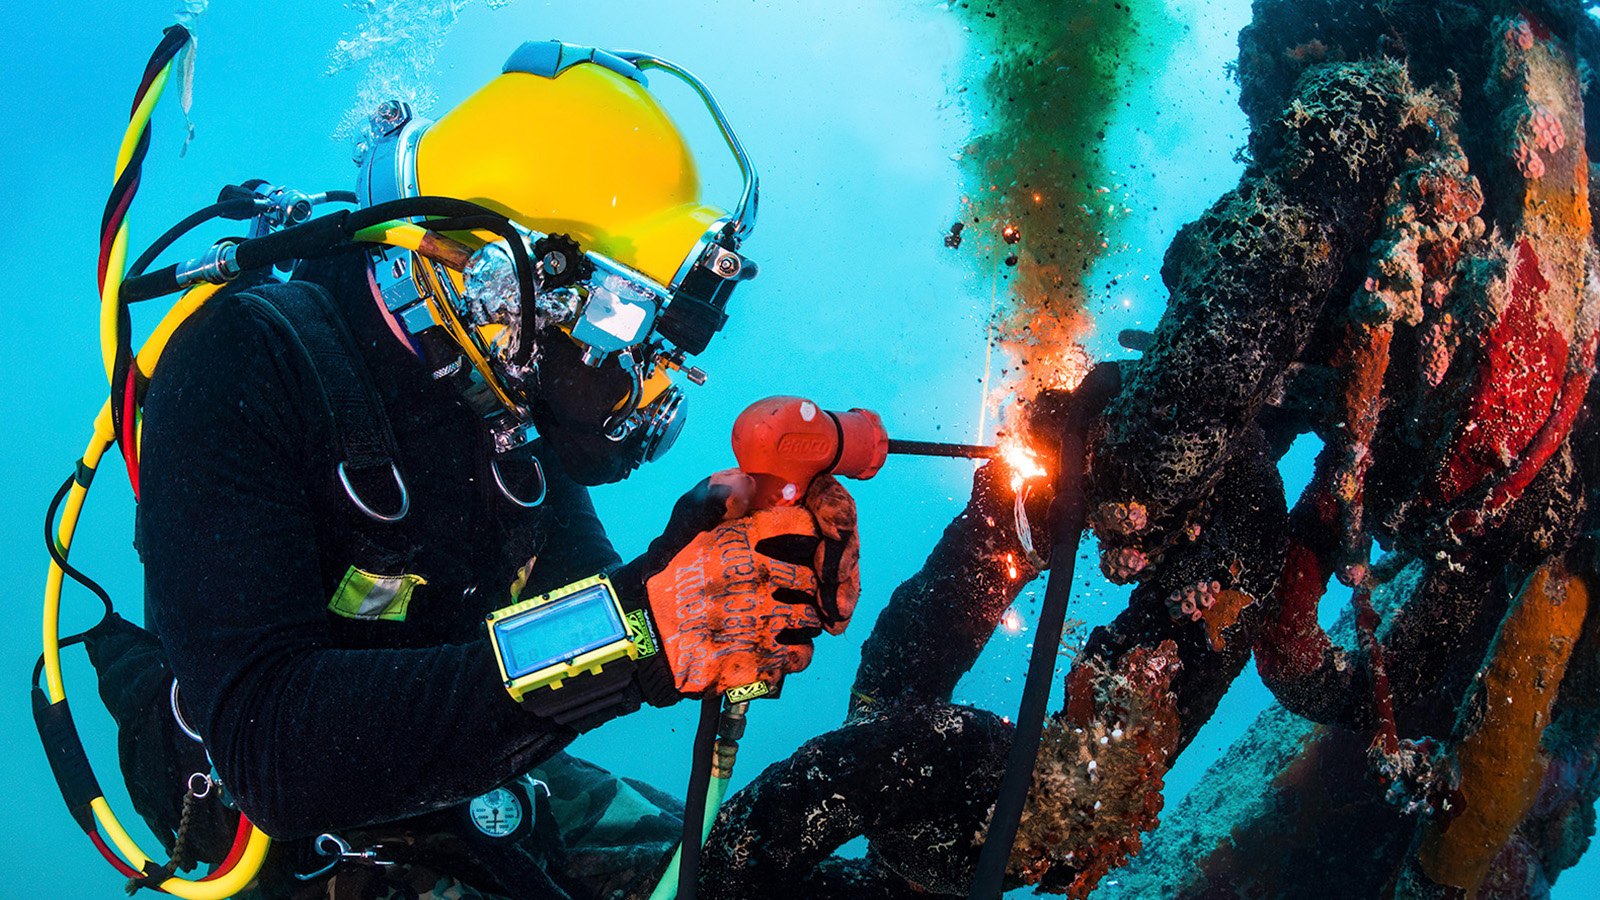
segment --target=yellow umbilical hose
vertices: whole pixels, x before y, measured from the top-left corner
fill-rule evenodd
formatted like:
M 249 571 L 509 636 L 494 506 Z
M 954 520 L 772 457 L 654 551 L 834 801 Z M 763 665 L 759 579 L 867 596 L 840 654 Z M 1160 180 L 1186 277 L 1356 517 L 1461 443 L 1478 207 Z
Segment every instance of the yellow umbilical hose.
M 126 260 L 128 229 L 127 220 L 124 216 L 112 245 L 104 278 L 100 286 L 101 295 L 100 330 L 101 348 L 109 383 L 115 379 L 114 371 L 118 342 L 118 295 Z M 170 61 L 154 78 L 144 96 L 131 117 L 119 150 L 113 178 L 114 185 L 121 178 L 135 151 L 141 134 L 149 120 L 166 84 L 171 68 Z
M 55 539 L 62 560 L 67 558 L 92 477 L 103 456 L 117 438 L 112 405 L 121 398 L 108 399 L 95 418 L 92 435 L 82 457 L 79 472 L 64 501 Z M 190 900 L 223 900 L 246 887 L 259 870 L 271 842 L 265 834 L 249 823 L 245 849 L 232 867 L 214 877 L 195 880 L 173 877 L 159 883 L 159 890 Z M 128 225 L 124 216 L 110 245 L 101 282 L 99 328 L 102 354 L 108 382 L 116 384 L 121 310 L 120 290 L 127 259 Z M 43 652 L 46 696 L 52 705 L 65 702 L 66 693 L 60 658 L 59 616 L 65 571 L 52 559 L 46 583 L 43 616 Z M 164 317 L 136 356 L 138 371 L 148 378 L 168 341 L 182 322 L 216 293 L 219 285 L 202 285 L 185 294 Z M 157 72 L 131 116 L 116 159 L 113 184 L 120 181 L 137 152 L 139 143 L 169 78 L 172 65 L 170 61 Z M 392 222 L 362 233 L 360 240 L 390 244 L 430 255 L 429 249 L 460 257 L 465 247 L 414 225 Z M 89 806 L 106 835 L 133 868 L 144 871 L 151 862 L 119 821 L 102 795 L 91 800 Z M 464 332 L 444 301 L 429 304 L 446 324 Z M 478 353 L 472 364 L 487 364 Z M 141 432 L 133 422 L 136 444 Z M 500 399 L 512 408 L 509 396 Z M 463 346 L 474 346 L 469 338 Z
M 159 889 L 187 900 L 222 900 L 244 889 L 259 871 L 271 842 L 265 834 L 252 826 L 242 855 L 231 869 L 214 879 L 192 880 L 176 877 L 160 882 Z M 82 474 L 73 484 L 65 500 L 55 540 L 63 560 L 67 557 L 88 490 L 88 480 L 115 439 L 109 399 L 95 418 L 92 436 L 82 456 Z M 65 572 L 53 559 L 47 577 L 43 618 L 45 693 L 52 704 L 65 702 L 66 694 L 60 659 L 59 624 L 61 594 Z M 175 304 L 137 355 L 140 372 L 152 373 L 162 350 L 178 325 L 218 291 L 217 285 L 204 285 L 191 291 Z M 131 866 L 142 871 L 151 861 L 124 828 L 103 796 L 92 799 L 90 808 L 109 839 Z
M 169 878 L 158 885 L 160 890 L 188 900 L 222 900 L 244 889 L 258 873 L 272 840 L 252 824 L 243 853 L 232 868 L 213 879 Z M 95 416 L 91 437 L 81 459 L 80 474 L 64 500 L 55 540 L 62 559 L 67 558 L 94 472 L 116 438 L 110 399 Z M 59 618 L 65 571 L 52 559 L 46 582 L 43 616 L 43 652 L 46 696 L 52 704 L 65 702 L 66 694 L 60 655 Z M 206 284 L 195 287 L 177 301 L 155 328 L 135 357 L 139 372 L 148 378 L 154 372 L 162 352 L 178 327 L 220 290 L 222 285 Z M 122 227 L 114 244 L 105 288 L 102 293 L 102 345 L 106 355 L 108 376 L 112 375 L 116 348 L 117 291 L 120 280 L 109 274 L 121 271 L 125 257 L 126 226 Z M 109 839 L 131 866 L 142 871 L 153 860 L 138 847 L 102 795 L 89 802 L 92 812 Z M 360 240 L 418 250 L 431 234 L 418 226 L 393 224 L 363 231 Z M 166 75 L 163 69 L 136 115 L 129 132 L 135 142 Z M 126 140 L 118 162 L 118 175 L 126 166 L 133 144 Z
M 104 454 L 116 438 L 110 398 L 94 419 L 93 433 L 81 460 L 80 470 L 67 495 L 54 540 L 63 561 L 68 554 L 92 476 Z M 165 879 L 159 889 L 190 900 L 221 900 L 242 890 L 256 876 L 271 841 L 265 834 L 251 827 L 243 853 L 229 870 L 210 880 Z M 119 292 L 126 261 L 128 226 L 124 217 L 112 241 L 100 287 L 101 298 L 100 327 L 101 346 L 108 382 L 115 383 L 118 346 Z M 65 572 L 53 559 L 47 577 L 43 617 L 43 649 L 46 696 L 52 705 L 65 702 L 66 696 L 60 658 L 59 622 L 61 593 Z M 170 61 L 157 72 L 132 115 L 117 155 L 113 183 L 119 181 L 130 163 L 171 72 Z M 139 353 L 140 370 L 149 373 L 166 342 L 179 323 L 216 291 L 214 287 L 193 291 L 170 311 L 153 339 Z M 133 867 L 143 871 L 150 862 L 117 819 L 103 796 L 90 800 L 90 808 L 109 838 Z

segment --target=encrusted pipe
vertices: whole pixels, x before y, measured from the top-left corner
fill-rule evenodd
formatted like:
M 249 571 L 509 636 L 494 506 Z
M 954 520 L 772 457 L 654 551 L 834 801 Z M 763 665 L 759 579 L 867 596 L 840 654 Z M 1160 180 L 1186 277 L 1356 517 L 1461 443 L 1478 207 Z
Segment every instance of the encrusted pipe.
M 1527 580 L 1502 625 L 1472 693 L 1460 711 L 1453 754 L 1461 775 L 1459 807 L 1425 829 L 1417 857 L 1425 874 L 1435 882 L 1475 892 L 1496 855 L 1532 807 L 1546 767 L 1539 744 L 1590 602 L 1583 581 L 1571 576 L 1559 558 L 1541 567 Z

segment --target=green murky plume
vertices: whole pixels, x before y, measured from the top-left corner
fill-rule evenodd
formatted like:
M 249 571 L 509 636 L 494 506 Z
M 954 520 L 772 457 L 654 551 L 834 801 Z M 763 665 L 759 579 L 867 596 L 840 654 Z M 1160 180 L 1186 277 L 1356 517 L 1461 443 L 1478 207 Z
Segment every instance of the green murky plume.
M 1085 304 L 1095 262 L 1118 244 L 1118 222 L 1128 211 L 1125 194 L 1114 175 L 1121 153 L 1107 142 L 1112 123 L 1149 74 L 1165 60 L 1182 27 L 1157 0 L 956 0 L 952 6 L 973 32 L 970 85 L 978 90 L 968 101 L 975 132 L 961 159 L 967 186 L 963 236 L 981 261 L 980 272 L 1001 278 L 1010 288 L 996 303 L 991 339 L 1012 353 L 1020 365 L 1005 388 L 1024 400 L 1045 386 L 1075 383 L 1087 358 L 1074 340 L 1089 326 Z

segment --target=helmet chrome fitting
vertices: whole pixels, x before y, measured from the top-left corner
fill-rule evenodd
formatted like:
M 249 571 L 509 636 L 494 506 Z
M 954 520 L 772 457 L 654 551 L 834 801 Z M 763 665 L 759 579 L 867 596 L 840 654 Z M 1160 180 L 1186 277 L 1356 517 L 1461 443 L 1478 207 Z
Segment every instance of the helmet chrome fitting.
M 494 236 L 463 220 L 438 228 L 476 248 L 459 271 L 415 252 L 388 246 L 373 247 L 373 281 L 385 308 L 416 351 L 437 365 L 436 377 L 457 377 L 469 401 L 488 421 L 498 450 L 511 449 L 529 440 L 540 383 L 541 340 L 572 340 L 590 369 L 616 363 L 627 375 L 630 388 L 606 414 L 600 432 L 633 467 L 662 456 L 682 428 L 685 397 L 669 376 L 675 370 L 697 385 L 706 377 L 685 358 L 703 351 L 726 320 L 725 306 L 735 284 L 755 276 L 757 267 L 738 252 L 753 227 L 758 200 L 758 182 L 748 157 L 707 86 L 681 67 L 648 54 L 607 51 L 550 41 L 525 43 L 509 58 L 500 76 L 434 123 L 416 116 L 408 105 L 394 100 L 381 106 L 360 152 L 359 196 L 366 206 L 407 197 L 438 196 L 466 198 L 504 215 L 521 246 L 512 248 L 506 229 Z M 698 175 L 686 142 L 647 88 L 645 69 L 665 71 L 694 89 L 714 119 L 744 178 L 741 196 L 730 212 L 700 202 Z M 560 113 L 584 141 L 552 141 L 542 125 Z M 525 291 L 518 259 L 531 261 L 533 291 Z

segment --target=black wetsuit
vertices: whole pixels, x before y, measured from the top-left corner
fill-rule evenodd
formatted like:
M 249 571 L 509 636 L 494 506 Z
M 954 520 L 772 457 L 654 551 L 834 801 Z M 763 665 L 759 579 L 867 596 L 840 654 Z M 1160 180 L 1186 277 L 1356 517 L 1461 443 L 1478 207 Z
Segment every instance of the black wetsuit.
M 484 613 L 507 603 L 518 570 L 535 557 L 525 596 L 593 574 L 618 562 L 584 490 L 548 461 L 549 498 L 535 512 L 517 508 L 493 486 L 482 425 L 453 388 L 431 380 L 425 366 L 401 346 L 376 311 L 359 256 L 345 254 L 301 274 L 329 288 L 351 329 L 390 419 L 399 449 L 397 462 L 410 493 L 410 513 L 397 525 L 380 525 L 359 511 L 339 484 L 330 447 L 330 424 L 302 354 L 259 315 L 222 296 L 195 313 L 168 346 L 146 399 L 138 544 L 147 572 L 146 624 L 158 635 L 182 688 L 183 700 L 224 781 L 252 820 L 273 837 L 290 838 L 412 815 L 462 802 L 525 770 L 570 742 L 575 731 L 524 712 L 503 690 L 482 624 Z M 331 612 L 328 603 L 352 567 L 380 576 L 420 576 L 403 618 L 355 619 Z

